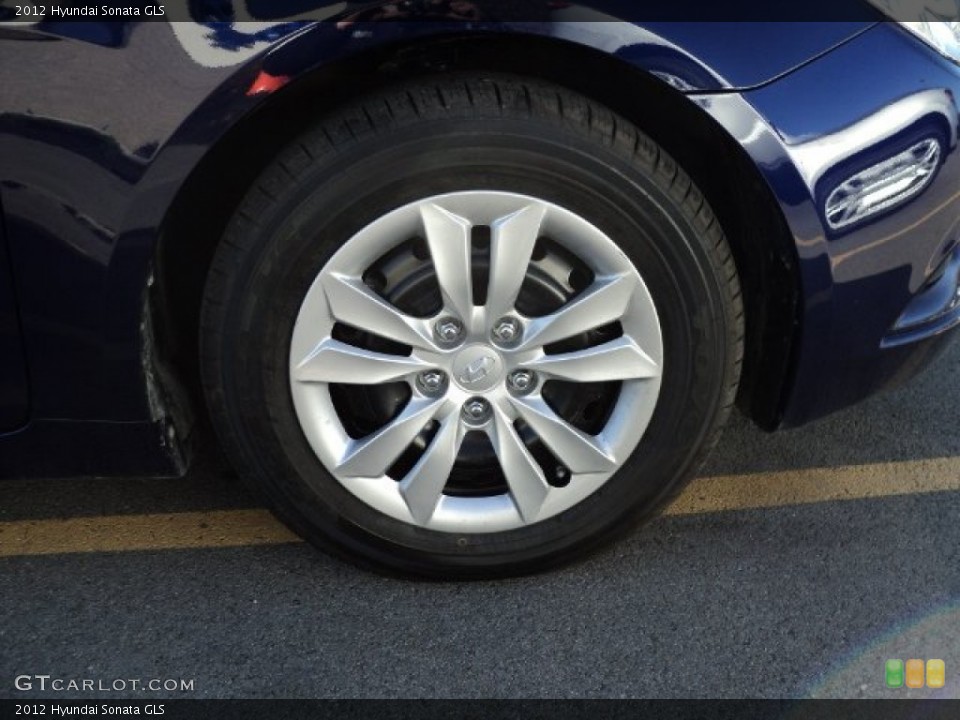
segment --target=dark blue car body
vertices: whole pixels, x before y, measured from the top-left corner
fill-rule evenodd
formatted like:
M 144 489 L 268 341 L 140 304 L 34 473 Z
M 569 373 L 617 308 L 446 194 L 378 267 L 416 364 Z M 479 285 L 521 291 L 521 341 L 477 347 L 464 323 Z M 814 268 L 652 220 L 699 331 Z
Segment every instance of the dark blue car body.
M 539 16 L 484 22 L 440 20 L 377 22 L 378 3 L 347 11 L 341 3 L 277 2 L 246 8 L 260 24 L 242 25 L 216 7 L 196 22 L 69 22 L 50 19 L 0 29 L 0 476 L 183 472 L 202 413 L 196 385 L 196 313 L 210 257 L 231 211 L 260 169 L 316 113 L 397 78 L 462 68 L 495 70 L 542 77 L 586 93 L 633 120 L 686 167 L 714 206 L 734 250 L 747 301 L 746 357 L 739 405 L 768 430 L 805 423 L 912 375 L 931 359 L 960 320 L 960 160 L 956 149 L 960 68 L 894 24 L 861 10 L 844 22 L 687 23 L 664 21 L 631 22 L 624 3 L 589 0 L 579 5 L 554 3 Z M 907 149 L 921 137 L 935 137 L 944 149 L 934 178 L 918 196 L 843 229 L 832 229 L 824 215 L 824 195 L 837 181 Z M 320 23 L 297 19 L 328 5 L 333 15 Z

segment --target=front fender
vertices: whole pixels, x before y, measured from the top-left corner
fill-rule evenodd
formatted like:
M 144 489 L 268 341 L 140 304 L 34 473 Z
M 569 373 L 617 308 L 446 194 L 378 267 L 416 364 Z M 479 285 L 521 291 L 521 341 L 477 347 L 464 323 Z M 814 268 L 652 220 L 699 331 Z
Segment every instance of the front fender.
M 0 42 L 0 178 L 11 254 L 17 276 L 25 346 L 35 390 L 32 400 L 32 417 L 127 421 L 150 419 L 154 415 L 143 367 L 142 307 L 163 222 L 188 176 L 230 130 L 270 99 L 270 90 L 344 61 L 440 38 L 503 36 L 530 37 L 577 46 L 615 58 L 687 92 L 728 92 L 735 88 L 762 85 L 861 33 L 869 22 L 811 23 L 801 32 L 795 23 L 760 23 L 750 28 L 736 23 L 622 22 L 634 10 L 629 3 L 601 0 L 557 6 L 533 21 L 529 3 L 498 3 L 514 9 L 507 20 L 484 22 L 369 22 L 341 3 L 286 1 L 269 3 L 269 18 L 245 6 L 256 23 L 54 22 L 4 27 Z M 332 13 L 327 22 L 304 22 L 305 6 L 313 17 L 325 8 Z M 362 13 L 385 5 L 363 3 Z

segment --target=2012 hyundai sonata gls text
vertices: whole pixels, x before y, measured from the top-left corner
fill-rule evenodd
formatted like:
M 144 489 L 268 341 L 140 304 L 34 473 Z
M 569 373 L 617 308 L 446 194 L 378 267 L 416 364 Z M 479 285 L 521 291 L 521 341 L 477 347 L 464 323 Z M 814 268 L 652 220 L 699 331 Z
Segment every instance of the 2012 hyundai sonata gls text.
M 19 15 L 5 2 L 0 30 L 0 472 L 6 476 L 185 473 L 208 418 L 228 457 L 286 523 L 319 547 L 374 568 L 431 576 L 476 577 L 544 569 L 591 550 L 664 506 L 706 457 L 734 403 L 767 430 L 805 423 L 916 373 L 960 324 L 960 159 L 957 152 L 960 85 L 960 24 L 921 7 L 915 19 L 896 17 L 897 7 L 840 2 L 844 22 L 652 22 L 630 17 L 621 3 L 394 2 L 393 3 L 272 2 L 268 18 L 250 2 L 190 2 L 182 17 L 117 23 Z

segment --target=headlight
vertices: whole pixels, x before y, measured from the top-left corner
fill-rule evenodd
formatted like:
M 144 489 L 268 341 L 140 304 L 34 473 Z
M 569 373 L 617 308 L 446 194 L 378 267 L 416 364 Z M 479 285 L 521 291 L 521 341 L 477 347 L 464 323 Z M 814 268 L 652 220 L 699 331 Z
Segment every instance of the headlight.
M 960 64 L 960 0 L 867 0 L 873 5 L 946 57 Z

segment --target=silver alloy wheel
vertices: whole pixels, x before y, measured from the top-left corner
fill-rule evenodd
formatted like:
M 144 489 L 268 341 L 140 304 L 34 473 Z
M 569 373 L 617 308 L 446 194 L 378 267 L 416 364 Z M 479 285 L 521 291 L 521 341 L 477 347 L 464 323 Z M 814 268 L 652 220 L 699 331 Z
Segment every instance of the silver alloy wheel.
M 473 191 L 430 197 L 390 212 L 358 232 L 328 261 L 307 293 L 296 320 L 290 348 L 290 386 L 297 416 L 309 444 L 328 471 L 354 496 L 390 517 L 433 530 L 460 533 L 500 532 L 525 526 L 568 510 L 601 487 L 633 452 L 651 420 L 659 395 L 663 361 L 661 329 L 654 303 L 635 266 L 610 238 L 585 219 L 552 203 L 526 196 L 492 191 Z M 389 250 L 416 236 L 425 237 L 443 299 L 443 309 L 432 318 L 415 317 L 400 311 L 364 283 L 363 274 Z M 514 307 L 539 237 L 548 236 L 587 265 L 593 272 L 593 283 L 553 313 L 540 317 L 525 317 Z M 331 399 L 330 384 L 361 385 L 408 382 L 412 397 L 396 417 L 365 438 L 350 437 Z M 601 432 L 591 436 L 564 420 L 545 400 L 540 390 L 549 379 L 585 383 L 623 381 L 614 406 Z M 443 493 L 466 433 L 480 430 L 488 435 L 510 492 L 492 496 L 462 497 Z M 471 236 L 474 226 L 490 227 L 490 276 L 486 305 L 473 305 Z M 563 487 L 551 484 L 515 427 L 518 420 L 527 424 L 570 474 Z M 333 338 L 338 321 L 412 348 L 408 356 L 374 352 Z M 546 352 L 549 345 L 617 321 L 623 335 L 603 344 L 569 352 Z M 431 421 L 437 429 L 416 464 L 398 482 L 386 473 Z M 463 325 L 455 343 L 441 339 L 436 328 L 452 319 Z M 536 384 L 517 391 L 517 371 L 530 371 Z M 509 329 L 494 332 L 503 320 L 519 329 L 519 337 L 507 340 Z

